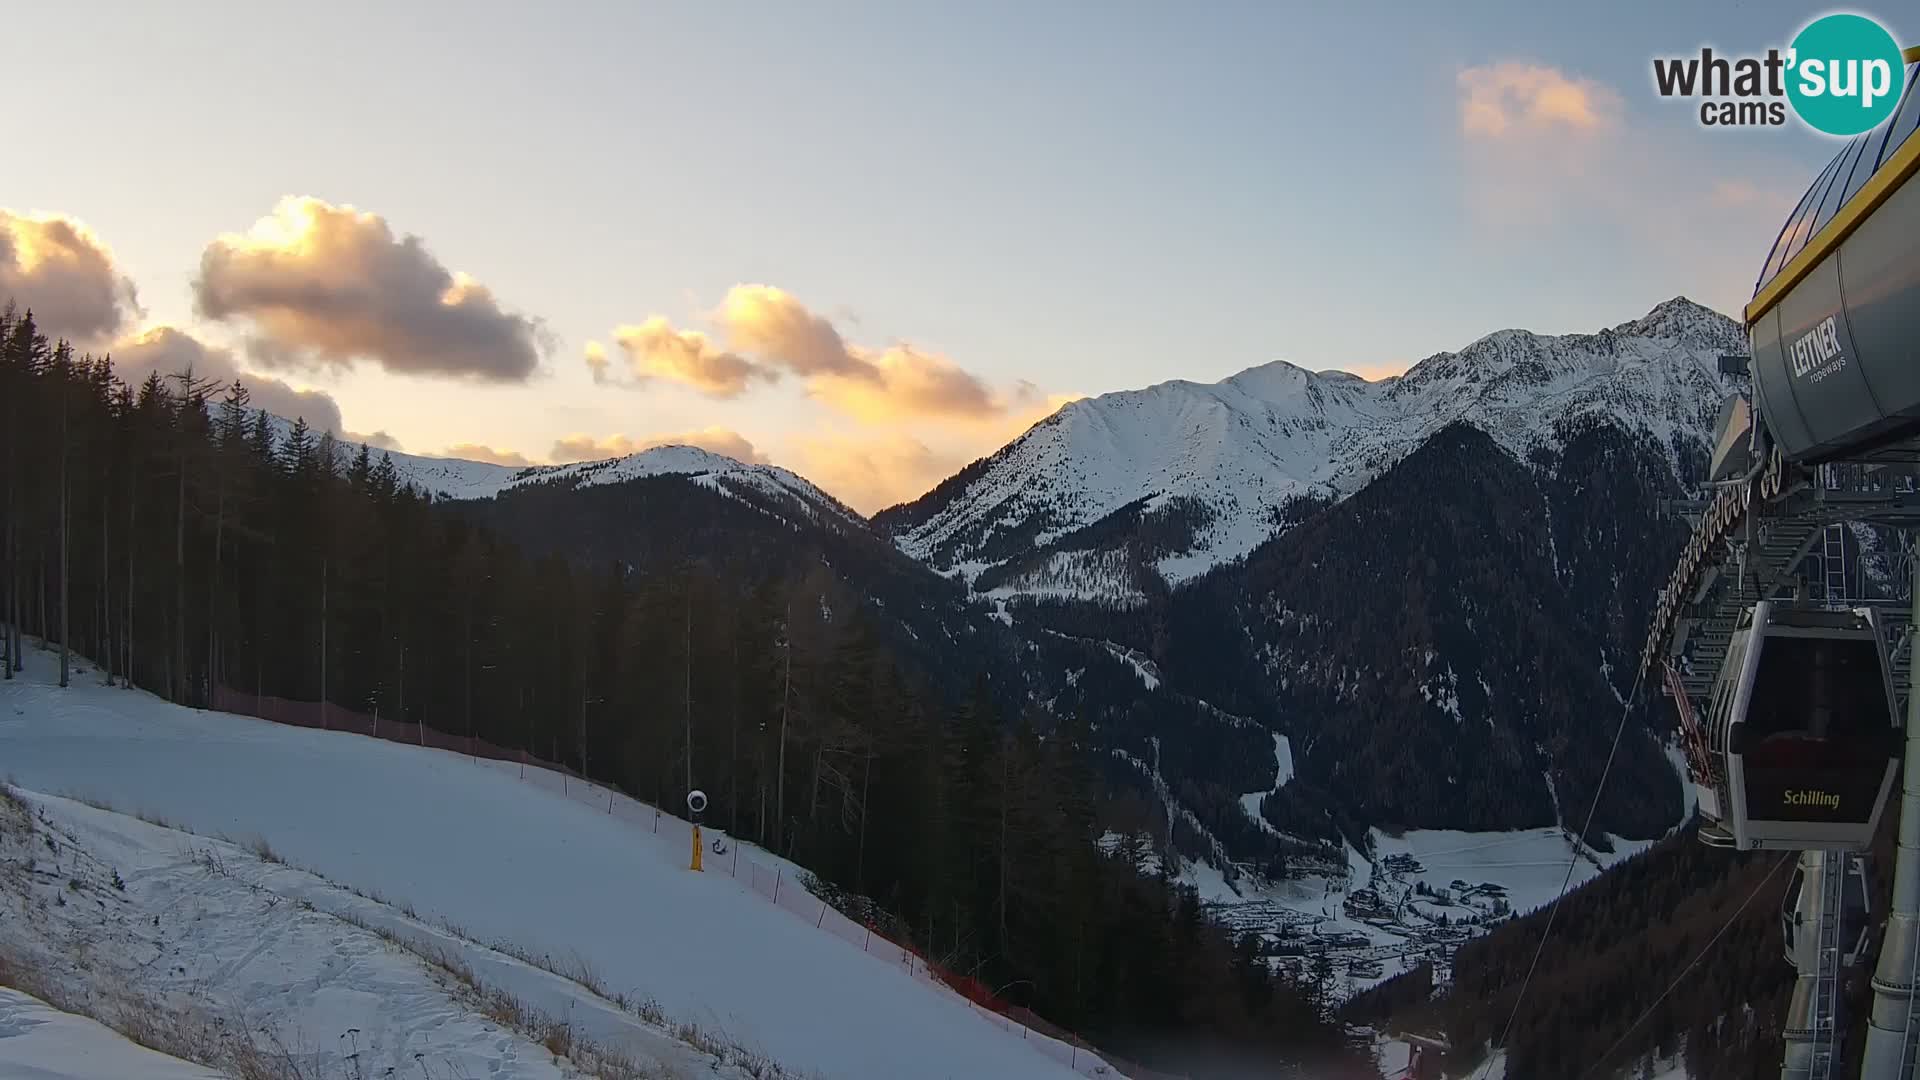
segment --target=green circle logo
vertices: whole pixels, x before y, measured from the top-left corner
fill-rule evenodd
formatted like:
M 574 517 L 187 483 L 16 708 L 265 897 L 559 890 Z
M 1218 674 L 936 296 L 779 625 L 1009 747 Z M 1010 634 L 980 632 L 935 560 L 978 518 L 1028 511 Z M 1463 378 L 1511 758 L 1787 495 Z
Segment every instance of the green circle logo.
M 1832 136 L 1853 136 L 1872 129 L 1889 119 L 1901 99 L 1906 73 L 1901 49 L 1890 33 L 1873 20 L 1857 14 L 1830 14 L 1808 24 L 1793 40 L 1789 54 L 1787 95 L 1800 118 L 1816 130 Z

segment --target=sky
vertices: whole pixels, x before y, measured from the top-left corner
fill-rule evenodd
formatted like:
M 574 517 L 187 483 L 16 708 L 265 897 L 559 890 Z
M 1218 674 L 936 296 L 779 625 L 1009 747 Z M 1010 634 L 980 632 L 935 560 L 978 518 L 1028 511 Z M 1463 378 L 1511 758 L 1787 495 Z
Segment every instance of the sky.
M 11 12 L 0 86 L 10 122 L 0 179 L 0 286 L 51 328 L 134 372 L 181 367 L 247 382 L 259 403 L 394 449 L 516 462 L 573 461 L 676 440 L 795 469 L 866 512 L 919 494 L 1072 398 L 1180 379 L 1211 382 L 1274 359 L 1380 377 L 1504 327 L 1563 333 L 1617 325 L 1678 294 L 1736 314 L 1784 217 L 1837 144 L 1804 128 L 1702 129 L 1692 106 L 1655 96 L 1652 57 L 1780 46 L 1823 7 L 1755 2 L 1563 4 L 1001 2 L 281 4 L 272 2 L 72 3 Z M 1859 9 L 1919 43 L 1892 7 Z

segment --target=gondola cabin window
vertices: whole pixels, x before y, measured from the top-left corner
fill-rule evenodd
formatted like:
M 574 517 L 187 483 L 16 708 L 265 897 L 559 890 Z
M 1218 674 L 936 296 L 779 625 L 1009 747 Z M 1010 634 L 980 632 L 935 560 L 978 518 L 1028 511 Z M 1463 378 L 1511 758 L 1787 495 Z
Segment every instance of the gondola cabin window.
M 1735 748 L 1745 760 L 1749 818 L 1806 821 L 1867 821 L 1872 815 L 1888 760 L 1889 735 L 1894 727 L 1883 688 L 1879 653 L 1873 640 L 1773 635 L 1764 638 L 1757 676 Z

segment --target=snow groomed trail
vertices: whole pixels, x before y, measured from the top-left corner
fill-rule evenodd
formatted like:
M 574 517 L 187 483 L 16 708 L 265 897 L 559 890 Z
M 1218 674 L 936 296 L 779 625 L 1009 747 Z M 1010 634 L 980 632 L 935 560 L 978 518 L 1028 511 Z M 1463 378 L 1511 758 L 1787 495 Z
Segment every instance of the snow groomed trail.
M 715 1031 L 795 1071 L 816 1071 L 832 1080 L 1003 1077 L 1061 1078 L 1107 1072 L 1099 1059 L 982 1012 L 900 960 L 862 949 L 858 929 L 799 889 L 780 867 L 756 895 L 751 852 L 738 874 L 689 872 L 686 826 L 645 806 L 542 772 L 436 750 L 174 706 L 143 692 L 106 688 L 89 665 L 64 692 L 53 685 L 51 657 L 31 653 L 25 675 L 0 686 L 0 777 L 32 791 L 101 801 L 127 813 L 151 814 L 206 837 L 265 838 L 287 863 L 412 909 L 423 923 L 449 922 L 477 941 L 510 943 L 518 952 L 591 967 L 609 992 L 656 1000 L 671 1020 Z M 708 856 L 709 870 L 726 870 L 731 853 Z
M 23 990 L 50 996 L 62 1009 L 136 1031 L 168 1054 L 225 1067 L 193 1074 L 302 1076 L 319 1080 L 409 1076 L 424 1080 L 576 1080 L 583 1076 L 631 1076 L 598 1048 L 617 1048 L 620 1063 L 657 1080 L 750 1080 L 751 1076 L 567 979 L 410 918 L 403 912 L 247 849 L 68 800 L 10 788 L 31 816 L 11 812 L 0 802 L 0 980 L 17 964 Z M 0 1077 L 33 1076 L 41 1050 L 0 1037 Z M 173 1073 L 143 1068 L 79 1070 L 78 1077 L 157 1079 Z M 482 987 L 525 1007 L 508 1023 L 502 1000 Z

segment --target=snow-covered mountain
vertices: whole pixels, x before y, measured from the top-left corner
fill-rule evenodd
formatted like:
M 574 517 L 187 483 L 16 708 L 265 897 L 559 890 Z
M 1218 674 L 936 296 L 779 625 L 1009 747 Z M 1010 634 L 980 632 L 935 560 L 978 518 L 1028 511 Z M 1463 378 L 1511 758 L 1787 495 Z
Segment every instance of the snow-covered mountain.
M 1743 335 L 1734 321 L 1681 297 L 1663 303 L 1641 318 L 1596 333 L 1552 336 L 1507 329 L 1421 361 L 1403 375 L 1372 382 L 1344 372 L 1311 372 L 1284 361 L 1261 365 L 1210 385 L 1181 380 L 1074 402 L 921 498 L 876 516 L 905 552 L 992 594 L 1133 601 L 1249 553 L 1284 523 L 1292 500 L 1321 502 L 1350 496 L 1450 423 L 1470 422 L 1524 462 L 1537 449 L 1553 450 L 1596 419 L 1650 436 L 1677 460 L 1686 442 L 1708 429 L 1723 393 L 1716 356 L 1743 348 Z
M 398 451 L 376 451 L 373 456 L 389 458 L 401 480 L 436 498 L 459 500 L 487 499 L 508 491 L 536 485 L 591 487 L 662 476 L 684 476 L 699 486 L 723 496 L 781 508 L 818 523 L 865 523 L 862 517 L 829 494 L 793 472 L 767 464 L 748 463 L 697 447 L 676 444 L 654 447 L 621 457 L 556 465 L 511 466 L 488 462 L 411 454 Z M 270 417 L 276 438 L 283 441 L 293 426 L 281 417 Z
M 665 445 L 616 458 L 565 464 L 521 467 L 394 453 L 395 468 L 419 487 L 442 497 L 461 499 L 485 498 L 532 484 L 559 484 L 585 487 L 620 483 L 649 477 L 675 475 L 689 477 L 702 486 L 728 496 L 747 491 L 774 498 L 794 498 L 817 509 L 853 521 L 859 516 L 810 482 L 785 469 L 765 464 L 747 464 L 728 456 L 688 445 Z

